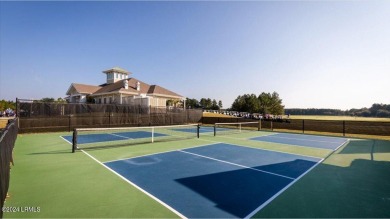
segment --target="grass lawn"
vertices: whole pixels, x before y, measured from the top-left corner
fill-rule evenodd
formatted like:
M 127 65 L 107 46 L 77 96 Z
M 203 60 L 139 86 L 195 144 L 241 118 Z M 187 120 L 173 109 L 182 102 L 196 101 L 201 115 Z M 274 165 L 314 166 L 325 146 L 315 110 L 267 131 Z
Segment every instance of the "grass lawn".
M 204 112 L 203 113 L 203 117 L 212 117 L 227 118 L 232 118 L 233 116 L 216 113 Z

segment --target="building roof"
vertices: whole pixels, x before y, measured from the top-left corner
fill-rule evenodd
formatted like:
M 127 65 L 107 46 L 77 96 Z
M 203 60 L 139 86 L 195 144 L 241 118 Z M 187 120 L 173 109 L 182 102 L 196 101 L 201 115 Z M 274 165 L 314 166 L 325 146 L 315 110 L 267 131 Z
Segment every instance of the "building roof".
M 129 75 L 127 74 L 131 74 L 132 73 L 128 71 L 119 67 L 113 67 L 113 68 L 103 71 L 103 73 L 116 72 L 123 73 Z
M 70 92 L 73 87 L 78 93 L 83 94 L 92 94 L 99 90 L 101 88 L 100 86 L 90 85 L 74 83 L 72 83 L 67 92 L 67 95 L 70 95 Z
M 169 98 L 180 99 L 185 98 L 180 95 L 162 87 L 157 85 L 150 85 L 135 78 L 127 78 L 129 79 L 115 80 L 116 82 L 112 83 L 106 83 L 99 86 L 74 83 L 72 83 L 67 92 L 67 95 L 88 94 L 94 96 L 98 96 L 110 94 L 119 94 L 119 93 L 138 96 L 142 94 L 143 95 L 163 97 Z M 108 73 L 115 72 L 127 74 L 132 74 L 128 71 L 119 67 L 113 67 L 113 68 L 103 71 L 103 73 Z M 128 81 L 128 89 L 125 89 L 124 82 L 126 80 Z M 140 90 L 137 90 L 137 83 L 140 83 Z M 107 80 L 107 82 L 112 82 L 108 80 Z
M 93 93 L 94 96 L 101 94 L 112 93 L 120 93 L 120 92 L 124 93 L 145 94 L 155 96 L 162 96 L 176 98 L 182 98 L 182 96 L 169 90 L 157 85 L 150 85 L 135 78 L 128 78 L 130 79 L 125 79 L 109 84 L 104 84 L 100 85 L 100 89 Z M 128 89 L 125 89 L 123 83 L 124 80 L 128 80 Z M 141 83 L 140 84 L 140 91 L 137 91 L 137 82 Z
M 157 85 L 153 85 L 149 87 L 148 94 L 153 94 L 163 96 L 171 96 L 182 97 L 182 96 L 169 90 L 164 88 Z

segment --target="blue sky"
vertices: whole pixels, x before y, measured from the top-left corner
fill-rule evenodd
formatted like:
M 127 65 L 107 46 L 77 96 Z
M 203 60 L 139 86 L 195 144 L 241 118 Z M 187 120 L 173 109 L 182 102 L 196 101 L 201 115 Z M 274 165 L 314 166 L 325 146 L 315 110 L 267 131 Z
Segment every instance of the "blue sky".
M 262 1 L 240 2 L 231 1 L 173 2 L 134 2 L 130 1 L 108 2 L 8 2 L 0 1 L 0 99 L 13 100 L 17 97 L 39 99 L 45 97 L 63 97 L 72 82 L 96 85 L 105 83 L 105 75 L 101 72 L 117 65 L 132 72 L 132 76 L 147 83 L 160 85 L 187 97 L 199 99 L 204 97 L 223 101 L 224 107 L 229 107 L 236 97 L 245 93 L 278 92 L 286 108 L 328 108 L 345 109 L 369 107 L 374 103 L 390 103 L 390 1 Z

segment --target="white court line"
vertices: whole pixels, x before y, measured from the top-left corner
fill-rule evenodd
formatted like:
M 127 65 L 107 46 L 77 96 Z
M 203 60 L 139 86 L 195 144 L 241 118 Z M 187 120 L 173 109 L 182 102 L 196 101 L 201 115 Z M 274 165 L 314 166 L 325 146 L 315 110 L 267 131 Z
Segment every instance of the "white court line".
M 62 136 L 58 136 L 67 142 L 68 143 L 72 145 L 74 144 L 71 142 L 70 142 Z
M 346 141 L 335 149 L 333 150 L 336 151 L 343 146 L 348 144 L 350 141 L 350 139 L 346 139 L 348 140 Z
M 105 165 L 94 157 L 83 150 L 81 150 L 82 152 L 98 163 L 116 175 L 125 181 L 139 190 L 153 199 L 167 208 L 177 215 L 181 218 L 188 218 L 183 215 L 167 204 L 151 194 L 144 190 L 140 187 L 134 183 L 124 177 L 115 171 Z
M 274 138 L 289 139 L 295 140 L 306 141 L 320 142 L 323 143 L 338 143 L 340 142 L 326 141 L 315 140 L 309 139 L 294 138 L 286 137 L 270 136 L 272 135 L 268 136 Z M 259 138 L 260 138 L 264 136 L 260 136 Z M 268 137 L 267 135 L 266 137 Z
M 323 162 L 324 159 L 322 159 L 314 165 L 301 175 L 295 179 L 287 185 L 281 190 L 270 198 L 265 202 L 254 210 L 248 215 L 245 217 L 244 217 L 245 219 L 253 217 L 255 214 L 271 202 L 278 196 L 286 190 L 291 186 L 305 175 L 308 173 L 318 165 Z
M 305 157 L 320 159 L 322 159 L 322 157 L 319 157 L 307 155 L 297 154 L 289 152 L 279 151 L 267 149 L 255 147 L 243 145 L 240 145 L 236 143 L 229 143 L 219 142 L 220 143 L 232 145 L 242 147 L 253 149 L 255 149 L 267 151 L 280 153 L 294 155 Z M 200 140 L 212 142 L 217 142 L 217 141 L 208 140 L 202 139 L 198 139 Z M 240 138 L 225 137 L 228 138 L 238 140 L 243 140 Z M 292 145 L 295 147 L 301 147 L 308 148 L 308 147 L 296 145 Z M 331 149 L 315 148 L 318 149 L 329 150 Z M 291 146 L 290 144 L 282 144 L 285 145 Z M 260 141 L 253 141 L 255 142 L 259 142 Z M 221 136 L 216 136 L 219 137 L 223 137 Z M 260 142 L 265 142 L 266 141 L 262 141 Z M 281 144 L 283 143 L 279 143 L 277 144 Z M 225 138 L 224 135 L 223 138 Z M 245 140 L 247 140 L 246 138 Z M 272 141 L 271 143 L 273 143 Z
M 130 137 L 123 136 L 116 134 L 111 133 L 107 133 L 107 134 L 119 137 L 127 139 L 133 140 L 133 138 L 128 138 Z
M 171 150 L 165 151 L 142 155 L 131 157 L 125 158 L 114 160 L 112 160 L 104 162 L 105 163 L 109 163 L 123 160 L 127 160 L 130 159 L 143 157 L 148 156 L 161 154 L 177 151 L 180 149 L 173 149 Z M 222 142 L 216 142 L 212 144 L 202 145 L 194 146 L 192 147 L 182 148 L 179 150 L 182 150 L 194 148 L 203 147 L 212 145 L 217 144 Z
M 210 157 L 201 155 L 199 154 L 189 152 L 180 150 L 177 151 L 193 155 L 216 161 L 229 164 L 236 166 L 242 167 L 247 169 L 251 169 L 252 170 L 269 174 L 274 175 L 281 177 L 291 179 L 289 180 L 294 180 L 295 178 L 290 177 L 279 174 L 274 173 L 257 169 L 242 165 L 226 161 Z

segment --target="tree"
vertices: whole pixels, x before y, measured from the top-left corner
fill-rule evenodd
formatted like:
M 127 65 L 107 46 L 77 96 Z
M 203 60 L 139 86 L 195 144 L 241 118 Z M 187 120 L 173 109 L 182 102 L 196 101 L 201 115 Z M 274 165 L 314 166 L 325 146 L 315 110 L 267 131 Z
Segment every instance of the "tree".
M 258 97 L 254 94 L 249 94 L 239 95 L 235 100 L 232 105 L 232 110 L 236 111 L 253 113 L 272 114 L 276 115 L 280 115 L 284 114 L 284 107 L 282 104 L 282 99 L 280 99 L 279 94 L 275 92 L 271 93 L 267 93 L 263 92 Z
M 269 107 L 270 111 L 271 114 L 278 115 L 283 115 L 284 113 L 284 105 L 282 105 L 282 99 L 280 99 L 279 94 L 277 92 L 273 92 L 271 96 L 271 102 Z
M 187 108 L 199 108 L 200 106 L 200 104 L 198 100 L 194 99 L 192 99 L 186 98 L 186 104 Z
M 264 92 L 260 94 L 258 98 L 259 100 L 260 109 L 260 113 L 267 114 L 279 115 L 283 115 L 284 113 L 284 105 L 282 105 L 282 99 L 280 99 L 279 94 L 276 92 L 270 93 L 266 93 Z
M 390 117 L 390 111 L 383 109 L 379 109 L 377 112 L 376 116 L 379 117 Z
M 53 98 L 46 97 L 44 98 L 43 98 L 39 101 L 44 102 L 55 102 L 55 99 Z
M 255 94 L 245 94 L 241 96 L 240 95 L 236 98 L 232 105 L 232 110 L 241 112 L 245 112 L 254 113 L 259 111 L 259 103 L 258 99 Z
M 15 102 L 11 101 L 1 100 L 0 103 L 0 111 L 5 111 L 5 110 L 10 108 L 10 109 L 14 110 L 16 109 L 16 105 Z
M 219 108 L 216 100 L 214 99 L 213 98 L 211 109 L 214 110 L 219 110 Z
M 66 100 L 60 97 L 58 98 L 57 98 L 56 102 L 59 103 L 66 103 Z M 89 97 L 88 95 L 87 98 Z
M 220 100 L 219 99 L 218 104 L 219 109 L 222 109 L 223 107 L 222 101 Z
M 201 98 L 200 102 L 200 106 L 201 104 L 202 108 L 207 109 L 211 109 L 212 105 L 212 102 L 210 98 Z

